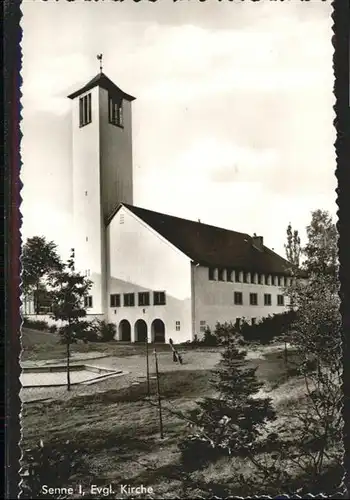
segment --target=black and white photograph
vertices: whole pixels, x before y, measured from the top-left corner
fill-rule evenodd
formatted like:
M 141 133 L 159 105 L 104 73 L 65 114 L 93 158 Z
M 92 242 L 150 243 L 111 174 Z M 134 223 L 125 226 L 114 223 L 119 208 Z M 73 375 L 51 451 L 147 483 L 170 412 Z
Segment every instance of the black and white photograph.
M 21 170 L 22 264 L 21 307 L 21 498 L 70 499 L 88 498 L 129 499 L 185 499 L 317 494 L 341 495 L 343 479 L 342 359 L 336 189 L 336 173 L 332 12 L 331 1 L 171 1 L 22 1 Z

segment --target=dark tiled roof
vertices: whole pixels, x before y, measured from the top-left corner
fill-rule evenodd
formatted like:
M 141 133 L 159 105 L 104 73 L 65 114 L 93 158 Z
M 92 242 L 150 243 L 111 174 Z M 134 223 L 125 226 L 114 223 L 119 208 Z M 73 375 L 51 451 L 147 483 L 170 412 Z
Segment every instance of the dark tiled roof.
M 131 101 L 135 100 L 134 97 L 124 92 L 116 85 L 103 73 L 99 73 L 83 87 L 67 96 L 68 98 L 73 99 L 78 96 L 88 91 L 97 86 L 99 86 L 112 93 L 118 95 L 126 100 Z
M 253 238 L 247 234 L 229 230 L 152 211 L 123 203 L 116 211 L 123 205 L 185 254 L 196 263 L 206 266 L 232 268 L 254 272 L 277 274 L 289 274 L 290 263 L 263 245 L 261 251 L 253 245 Z M 110 221 L 115 214 L 111 214 Z

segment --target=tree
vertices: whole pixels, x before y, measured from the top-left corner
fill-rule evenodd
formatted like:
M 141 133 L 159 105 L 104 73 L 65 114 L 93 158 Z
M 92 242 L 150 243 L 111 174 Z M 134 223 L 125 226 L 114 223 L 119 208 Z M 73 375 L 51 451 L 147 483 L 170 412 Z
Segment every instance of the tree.
M 70 391 L 70 345 L 78 339 L 83 339 L 87 324 L 83 319 L 86 315 L 86 311 L 84 305 L 84 299 L 88 294 L 91 287 L 92 283 L 83 276 L 74 271 L 74 257 L 72 256 L 62 270 L 53 274 L 51 278 L 51 290 L 50 294 L 52 301 L 52 312 L 51 316 L 55 321 L 59 320 L 66 323 L 59 328 L 58 332 L 62 337 L 63 342 L 66 344 L 67 370 L 67 390 Z
M 303 267 L 311 274 L 322 275 L 330 275 L 336 278 L 338 270 L 338 235 L 336 227 L 329 213 L 319 209 L 311 213 L 312 217 L 310 225 L 306 227 L 307 233 L 308 241 L 303 251 L 305 255 L 306 259 Z
M 63 265 L 57 251 L 57 245 L 52 241 L 48 241 L 43 237 L 36 236 L 27 239 L 24 245 L 21 258 L 23 271 L 22 274 L 22 281 L 24 292 L 28 294 L 33 294 L 34 302 L 34 308 L 37 315 L 40 311 L 40 299 L 43 297 L 47 298 L 47 291 L 46 282 L 51 273 L 62 270 Z
M 184 464 L 196 468 L 196 461 L 210 458 L 212 450 L 215 457 L 223 453 L 231 454 L 236 453 L 252 453 L 255 445 L 266 423 L 276 417 L 269 398 L 259 397 L 258 393 L 263 384 L 258 381 L 256 375 L 256 368 L 246 368 L 245 363 L 246 352 L 239 348 L 237 332 L 234 326 L 227 324 L 226 339 L 219 368 L 213 372 L 213 377 L 211 384 L 217 395 L 216 397 L 209 397 L 197 402 L 197 407 L 190 415 L 194 431 L 181 445 Z M 222 336 L 223 325 L 217 325 Z
M 307 275 L 307 280 L 296 280 L 287 292 L 291 297 L 297 313 L 292 328 L 291 342 L 298 353 L 300 360 L 300 374 L 304 377 L 306 397 L 304 404 L 296 413 L 300 428 L 299 445 L 294 457 L 298 464 L 308 470 L 316 483 L 329 464 L 340 466 L 342 458 L 341 444 L 342 428 L 341 353 L 341 318 L 339 310 L 340 300 L 338 293 L 339 287 L 337 272 L 338 265 L 337 250 L 337 230 L 328 212 L 317 210 L 312 213 L 311 223 L 307 228 L 308 241 L 303 250 L 305 257 L 303 268 Z
M 299 235 L 298 230 L 293 230 L 290 223 L 287 228 L 287 243 L 284 245 L 286 253 L 287 260 L 296 267 L 298 268 L 300 264 L 301 246 L 301 241 Z

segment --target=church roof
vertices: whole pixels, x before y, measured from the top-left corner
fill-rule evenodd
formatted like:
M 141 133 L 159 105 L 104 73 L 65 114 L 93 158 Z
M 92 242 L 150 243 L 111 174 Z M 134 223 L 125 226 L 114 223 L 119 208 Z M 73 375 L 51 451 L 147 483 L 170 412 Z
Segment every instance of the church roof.
M 111 93 L 116 94 L 126 100 L 131 101 L 135 100 L 135 97 L 125 93 L 116 85 L 102 72 L 97 75 L 91 80 L 83 87 L 67 96 L 68 98 L 73 99 L 78 96 L 88 91 L 97 86 L 103 88 Z
M 122 203 L 115 212 L 119 212 L 120 206 L 124 206 L 196 263 L 205 266 L 239 269 L 245 271 L 285 275 L 289 275 L 292 264 L 262 244 L 259 250 L 255 244 L 255 239 L 247 234 L 229 230 L 161 213 Z M 114 214 L 109 220 L 113 218 Z

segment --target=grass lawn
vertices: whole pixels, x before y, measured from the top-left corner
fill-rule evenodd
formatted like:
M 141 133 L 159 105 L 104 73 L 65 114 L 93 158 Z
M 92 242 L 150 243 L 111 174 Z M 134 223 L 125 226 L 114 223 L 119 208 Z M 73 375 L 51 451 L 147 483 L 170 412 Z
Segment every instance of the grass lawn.
M 61 344 L 58 335 L 53 333 L 45 332 L 23 328 L 21 337 L 22 347 L 22 352 L 21 357 L 22 361 L 33 361 L 55 359 L 64 359 L 66 354 L 66 349 L 65 345 Z M 124 343 L 115 341 L 107 342 L 90 342 L 86 344 L 80 341 L 76 344 L 72 344 L 71 348 L 71 352 L 81 354 L 93 352 L 104 355 L 121 357 L 137 355 L 144 352 L 146 346 L 142 343 Z M 170 352 L 170 348 L 169 344 L 156 344 L 157 352 Z M 184 344 L 178 347 L 180 351 L 191 351 L 195 348 L 190 344 Z M 218 350 L 214 348 L 196 346 L 196 350 L 209 351 Z M 151 343 L 149 349 L 153 349 Z
M 151 399 L 147 401 L 147 387 L 146 382 L 116 390 L 112 389 L 78 397 L 73 397 L 68 400 L 24 404 L 22 416 L 23 440 L 22 445 L 24 449 L 32 447 L 40 438 L 54 448 L 64 446 L 69 440 L 69 446 L 77 450 L 83 464 L 71 481 L 70 485 L 81 484 L 88 488 L 91 483 L 101 485 L 112 484 L 117 491 L 119 484 L 145 485 L 152 486 L 157 498 L 172 498 L 176 495 L 184 498 L 183 481 L 180 473 L 178 443 L 186 431 L 186 422 L 179 414 L 193 407 L 196 400 L 211 393 L 209 381 L 212 373 L 208 370 L 178 370 L 161 373 L 160 383 L 162 396 L 164 439 L 160 439 L 155 380 L 151 380 Z M 282 354 L 277 352 L 269 354 L 267 359 L 255 359 L 248 362 L 248 366 L 258 366 L 258 377 L 269 384 L 277 380 L 284 381 L 287 376 Z M 40 436 L 37 429 L 41 429 Z
M 164 439 L 160 439 L 159 420 L 155 380 L 151 378 L 151 397 L 147 399 L 147 385 L 144 380 L 137 385 L 119 386 L 112 380 L 91 386 L 90 391 L 80 395 L 71 393 L 69 398 L 23 404 L 22 419 L 23 438 L 22 449 L 32 448 L 41 438 L 52 450 L 62 449 L 68 457 L 74 449 L 80 461 L 78 469 L 70 478 L 68 486 L 82 485 L 87 493 L 91 484 L 102 486 L 111 484 L 118 494 L 120 484 L 152 486 L 154 493 L 147 498 L 191 498 L 191 494 L 201 495 L 201 491 L 190 491 L 188 480 L 184 481 L 179 462 L 179 442 L 186 432 L 186 421 L 181 415 L 194 407 L 197 400 L 212 393 L 209 381 L 211 374 L 208 368 L 209 351 L 217 354 L 218 348 L 194 348 L 190 345 L 180 346 L 180 351 L 187 351 L 184 357 L 186 364 L 181 367 L 173 365 L 168 345 L 157 345 L 157 351 L 168 351 L 169 355 L 161 354 L 160 377 Z M 293 416 L 297 405 L 303 404 L 303 389 L 298 378 L 286 367 L 283 351 L 277 351 L 264 347 L 260 356 L 251 356 L 247 361 L 247 367 L 257 367 L 257 376 L 262 381 L 280 411 L 278 422 L 287 428 L 287 433 L 294 437 Z M 235 483 L 236 474 L 246 473 L 251 466 L 245 459 L 236 457 L 209 466 L 191 476 L 207 492 L 212 487 L 212 494 L 221 497 L 230 495 L 245 496 L 262 493 L 237 490 Z M 54 334 L 23 330 L 22 343 L 24 350 L 22 359 L 40 360 L 65 358 L 65 349 Z M 82 353 L 91 351 L 118 357 L 134 356 L 124 362 L 144 363 L 144 345 L 111 343 L 76 344 L 72 351 Z M 288 350 L 289 367 L 298 361 L 294 351 Z M 45 477 L 45 484 L 54 483 L 56 467 L 52 467 L 52 479 Z M 271 490 L 270 495 L 274 496 L 281 492 Z M 305 477 L 298 481 L 302 487 L 305 482 Z M 343 474 L 337 470 L 334 478 Z M 115 494 L 108 498 L 123 498 Z M 88 493 L 85 498 L 94 498 Z
M 203 371 L 181 371 L 162 374 L 160 381 L 163 398 L 163 420 L 165 440 L 159 438 L 159 426 L 155 381 L 151 379 L 151 401 L 145 401 L 147 389 L 146 383 L 116 391 L 112 390 L 104 393 L 57 402 L 24 405 L 22 416 L 23 434 L 23 449 L 33 446 L 40 438 L 54 446 L 62 445 L 69 440 L 71 447 L 78 449 L 88 471 L 72 479 L 72 484 L 79 483 L 88 487 L 92 483 L 101 485 L 126 483 L 152 485 L 158 497 L 168 494 L 172 495 L 179 487 L 179 481 L 170 478 L 169 473 L 173 468 L 175 474 L 178 456 L 177 441 L 185 429 L 184 421 L 176 414 L 193 406 L 195 398 L 208 393 L 208 379 L 211 373 Z M 40 437 L 37 429 L 41 429 Z

